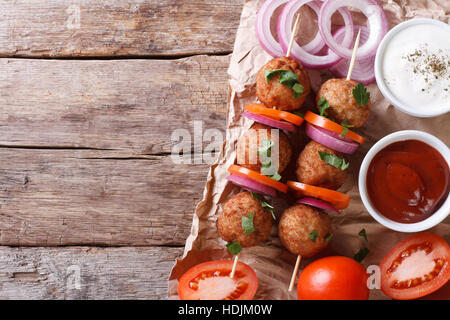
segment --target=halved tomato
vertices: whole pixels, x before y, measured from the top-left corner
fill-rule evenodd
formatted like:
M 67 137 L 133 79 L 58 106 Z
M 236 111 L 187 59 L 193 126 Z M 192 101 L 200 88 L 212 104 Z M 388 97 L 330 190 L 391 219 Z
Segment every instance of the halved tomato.
M 406 300 L 420 298 L 437 290 L 446 284 L 450 278 L 450 247 L 444 239 L 437 235 L 429 233 L 422 233 L 424 234 L 415 235 L 404 240 L 394 247 L 386 256 L 380 264 L 381 278 L 381 290 L 388 296 L 394 299 Z
M 236 268 L 234 277 L 230 279 L 230 275 L 233 265 L 233 260 L 224 260 L 222 261 L 211 261 L 199 264 L 190 269 L 179 279 L 178 286 L 178 294 L 181 300 L 251 300 L 257 291 L 258 283 L 256 275 L 253 269 L 243 262 L 238 262 Z

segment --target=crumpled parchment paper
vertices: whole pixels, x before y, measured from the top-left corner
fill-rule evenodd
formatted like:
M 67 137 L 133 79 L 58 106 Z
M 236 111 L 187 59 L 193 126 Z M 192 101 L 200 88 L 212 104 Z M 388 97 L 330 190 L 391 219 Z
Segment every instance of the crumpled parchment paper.
M 210 168 L 202 200 L 198 205 L 193 216 L 191 233 L 187 239 L 183 258 L 177 261 L 172 270 L 169 280 L 169 299 L 177 299 L 177 279 L 191 267 L 204 261 L 233 258 L 225 249 L 225 242 L 220 238 L 216 228 L 216 220 L 221 211 L 222 204 L 231 196 L 239 192 L 238 188 L 227 182 L 227 168 L 236 161 L 235 149 L 238 138 L 251 126 L 252 122 L 241 116 L 244 104 L 256 101 L 255 90 L 256 73 L 271 57 L 263 51 L 258 42 L 255 32 L 256 15 L 264 0 L 247 0 L 244 5 L 228 72 L 230 79 L 226 139 L 217 162 Z M 328 248 L 319 256 L 312 259 L 302 259 L 300 271 L 313 260 L 324 256 L 339 255 L 353 257 L 363 245 L 370 249 L 370 253 L 362 262 L 365 267 L 378 264 L 387 252 L 397 243 L 412 234 L 401 233 L 390 230 L 377 223 L 366 211 L 360 199 L 357 183 L 359 167 L 369 148 L 381 138 L 393 132 L 408 129 L 423 130 L 436 136 L 448 145 L 450 141 L 450 114 L 428 119 L 414 118 L 398 111 L 381 95 L 375 82 L 368 86 L 371 95 L 372 106 L 370 118 L 364 127 L 357 130 L 367 140 L 350 158 L 350 174 L 348 180 L 339 190 L 351 197 L 351 205 L 340 215 L 333 215 L 334 236 Z M 255 299 L 296 299 L 296 290 L 289 293 L 287 289 L 294 266 L 296 257 L 283 248 L 277 236 L 277 226 L 273 226 L 271 237 L 265 242 L 257 246 L 243 249 L 240 256 L 240 260 L 250 265 L 258 275 L 259 287 Z M 450 22 L 450 1 L 414 0 L 378 0 L 383 6 L 391 28 L 402 21 L 422 17 L 437 19 L 447 23 Z M 321 84 L 332 76 L 327 70 L 309 70 L 313 92 L 317 92 Z M 295 149 L 293 160 L 297 156 L 307 141 L 301 128 L 298 133 L 289 136 Z M 429 231 L 440 235 L 450 242 L 450 221 L 448 217 L 444 222 Z M 303 34 L 314 35 L 316 24 L 312 23 L 300 28 L 299 37 Z M 287 204 L 281 200 L 271 201 L 277 208 L 276 214 L 278 218 Z M 371 299 L 388 299 L 381 291 L 373 289 L 370 296 Z M 365 18 L 357 11 L 354 15 L 355 24 L 364 24 Z M 368 244 L 358 233 L 363 228 L 367 230 Z M 313 107 L 312 97 L 306 104 L 303 110 Z M 294 172 L 295 159 L 286 172 Z M 316 17 L 307 16 L 300 19 L 308 21 Z

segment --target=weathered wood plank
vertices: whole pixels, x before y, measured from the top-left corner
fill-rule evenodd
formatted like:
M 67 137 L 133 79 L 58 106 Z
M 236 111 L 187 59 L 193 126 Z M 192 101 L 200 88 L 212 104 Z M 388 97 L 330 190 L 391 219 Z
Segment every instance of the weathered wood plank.
M 190 230 L 194 208 L 201 198 L 208 169 L 207 164 L 174 164 L 169 156 L 145 156 L 133 158 L 127 158 L 116 152 L 100 150 L 53 150 L 0 148 L 0 245 L 23 246 L 97 245 L 110 246 L 183 245 Z
M 56 248 L 16 248 L 0 247 L 0 299 L 167 299 L 167 279 L 174 261 L 182 254 L 182 248 L 158 247 L 136 248 L 100 248 L 78 247 Z
M 202 120 L 203 129 L 225 127 L 227 90 L 226 69 L 229 57 L 198 56 L 179 60 L 139 60 L 83 61 L 0 59 L 0 245 L 47 246 L 70 245 L 182 245 L 190 229 L 192 213 L 202 194 L 208 166 L 201 158 L 203 147 L 192 144 L 194 164 L 174 164 L 170 156 L 172 146 L 171 135 L 174 129 L 186 129 L 193 135 L 192 120 Z
M 175 56 L 183 55 L 228 53 L 232 51 L 235 34 L 239 21 L 243 0 L 220 0 L 216 1 L 198 0 L 193 1 L 171 0 L 154 1 L 150 0 L 102 0 L 65 0 L 59 1 L 18 0 L 14 1 L 1 1 L 0 6 L 0 56 L 47 57 L 114 56 Z
M 38 146 L 75 147 L 130 150 L 130 154 L 150 154 L 171 152 L 172 144 L 170 137 L 174 129 L 189 129 L 192 133 L 192 121 L 201 119 L 204 129 L 225 127 L 228 88 L 226 72 L 229 56 L 196 56 L 177 60 L 116 60 L 100 61 L 0 59 L 0 145 L 15 146 Z M 196 152 L 202 151 L 197 147 Z

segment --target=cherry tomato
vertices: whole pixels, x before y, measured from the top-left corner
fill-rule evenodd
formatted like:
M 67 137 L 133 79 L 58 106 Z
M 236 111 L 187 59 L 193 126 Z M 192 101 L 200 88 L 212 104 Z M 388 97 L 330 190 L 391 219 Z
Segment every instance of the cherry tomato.
M 211 261 L 199 264 L 190 269 L 179 279 L 178 286 L 178 294 L 181 300 L 251 300 L 257 291 L 258 283 L 256 275 L 253 269 L 245 263 L 239 262 L 237 264 L 234 277 L 230 278 L 231 271 L 233 266 L 233 260 L 225 260 L 223 261 Z
M 429 294 L 437 290 L 446 284 L 450 278 L 450 247 L 444 239 L 437 235 L 429 233 L 422 233 L 424 234 L 415 235 L 404 240 L 394 247 L 385 257 L 380 264 L 381 278 L 381 290 L 388 296 L 394 299 L 406 300 L 419 298 Z
M 363 266 L 354 260 L 346 257 L 335 256 L 333 257 L 328 257 L 317 260 L 306 267 L 299 276 L 297 290 L 299 300 L 367 300 L 369 296 L 369 290 L 367 286 L 368 275 Z

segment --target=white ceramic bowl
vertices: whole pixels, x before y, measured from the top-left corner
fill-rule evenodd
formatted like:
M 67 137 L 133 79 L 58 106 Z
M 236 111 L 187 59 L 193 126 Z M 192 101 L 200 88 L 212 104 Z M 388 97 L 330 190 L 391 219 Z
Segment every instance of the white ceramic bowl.
M 382 40 L 377 50 L 374 65 L 375 76 L 377 84 L 383 96 L 389 100 L 392 105 L 401 111 L 410 115 L 423 118 L 432 117 L 444 114 L 450 111 L 450 103 L 448 106 L 444 106 L 439 110 L 427 110 L 426 108 L 420 109 L 414 108 L 402 102 L 391 92 L 384 79 L 383 74 L 382 60 L 387 46 L 390 40 L 399 32 L 413 25 L 428 24 L 436 25 L 448 31 L 450 36 L 450 26 L 447 24 L 437 20 L 420 18 L 422 19 L 414 19 L 403 22 L 391 29 Z
M 376 154 L 389 145 L 395 142 L 409 140 L 419 140 L 438 150 L 449 165 L 450 163 L 450 150 L 443 142 L 434 136 L 422 131 L 410 130 L 396 132 L 386 136 L 377 142 L 369 151 L 365 157 L 360 168 L 359 177 L 359 190 L 362 201 L 369 214 L 379 223 L 390 229 L 402 232 L 418 232 L 432 228 L 444 220 L 450 214 L 450 195 L 438 210 L 432 215 L 426 219 L 420 222 L 407 224 L 394 221 L 387 218 L 377 211 L 372 204 L 367 192 L 366 181 L 368 168 L 372 160 Z

